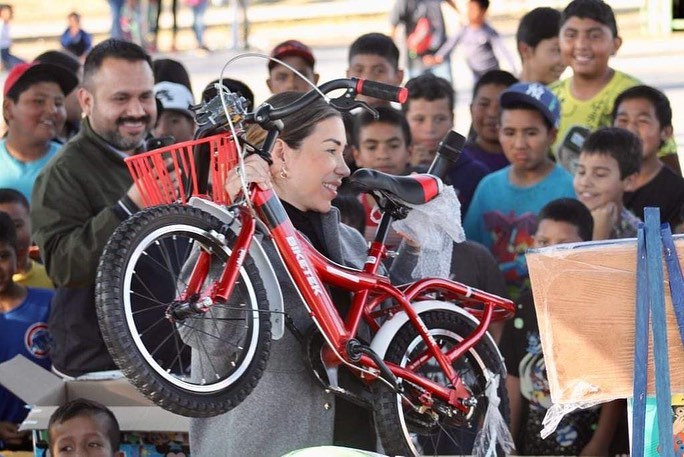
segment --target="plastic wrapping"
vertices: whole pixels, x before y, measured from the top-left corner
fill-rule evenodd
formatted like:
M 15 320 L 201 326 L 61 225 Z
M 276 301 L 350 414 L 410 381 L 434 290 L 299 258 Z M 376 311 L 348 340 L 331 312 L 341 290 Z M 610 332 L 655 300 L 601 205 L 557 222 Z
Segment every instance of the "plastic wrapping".
M 503 417 L 499 409 L 501 400 L 498 394 L 499 386 L 502 381 L 499 375 L 494 375 L 490 370 L 485 370 L 485 375 L 488 380 L 488 384 L 485 390 L 485 394 L 488 399 L 488 405 L 483 424 L 475 439 L 473 450 L 473 455 L 480 457 L 498 456 L 497 447 L 502 450 L 506 455 L 510 455 L 515 446 L 506 421 Z
M 430 202 L 422 205 L 414 206 L 405 219 L 396 221 L 391 226 L 398 232 L 403 233 L 420 244 L 420 253 L 417 264 L 413 272 L 413 278 L 435 277 L 448 278 L 451 270 L 452 243 L 465 241 L 465 235 L 461 222 L 461 214 L 460 203 L 452 186 L 445 186 L 440 194 Z
M 585 401 L 559 404 L 554 404 L 548 409 L 542 422 L 543 427 L 540 433 L 541 437 L 545 439 L 553 433 L 566 415 L 580 409 L 585 409 L 592 408 L 604 402 L 602 401 Z M 571 395 L 576 398 L 580 398 L 584 396 L 597 391 L 598 387 L 585 383 L 580 382 L 574 386 L 574 391 Z

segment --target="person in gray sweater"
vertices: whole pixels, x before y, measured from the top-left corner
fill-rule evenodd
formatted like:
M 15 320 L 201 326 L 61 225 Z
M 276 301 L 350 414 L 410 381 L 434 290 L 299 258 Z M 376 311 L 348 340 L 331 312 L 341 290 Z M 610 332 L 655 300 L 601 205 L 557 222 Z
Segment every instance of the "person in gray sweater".
M 371 416 L 366 410 L 346 407 L 344 417 L 334 418 L 341 403 L 315 379 L 305 360 L 300 342 L 290 329 L 282 338 L 272 342 L 270 358 L 263 376 L 254 390 L 238 407 L 218 417 L 192 419 L 190 429 L 191 454 L 201 456 L 277 457 L 291 451 L 307 447 L 336 444 L 356 447 L 375 448 Z M 307 237 L 313 246 L 334 262 L 358 268 L 366 261 L 367 245 L 362 235 L 354 229 L 341 223 L 339 211 L 331 205 L 343 178 L 350 174 L 343 157 L 346 136 L 340 113 L 320 99 L 306 108 L 283 119 L 284 126 L 272 152 L 273 166 L 254 154 L 244 160 L 243 174 L 246 181 L 275 189 L 295 227 Z M 313 324 L 303 303 L 290 281 L 284 279 L 281 284 L 286 312 L 299 332 L 305 335 Z M 416 248 L 406 244 L 392 264 L 391 276 L 393 280 L 404 282 L 409 280 L 416 258 Z M 330 287 L 333 300 L 343 315 L 350 301 L 349 292 Z M 289 92 L 271 97 L 267 102 L 276 107 L 286 105 L 301 95 Z M 240 191 L 240 179 L 231 171 L 225 188 L 234 200 Z M 277 278 L 287 278 L 282 265 L 274 261 Z M 275 259 L 274 246 L 264 242 L 265 251 Z M 203 362 L 193 355 L 193 367 Z

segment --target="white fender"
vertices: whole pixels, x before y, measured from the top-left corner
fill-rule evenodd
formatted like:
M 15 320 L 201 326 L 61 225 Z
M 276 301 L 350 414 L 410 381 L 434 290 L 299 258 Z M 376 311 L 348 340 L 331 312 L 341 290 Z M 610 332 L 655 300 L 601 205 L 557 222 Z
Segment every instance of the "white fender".
M 270 310 L 275 312 L 270 313 L 272 339 L 277 340 L 281 338 L 284 334 L 285 327 L 284 322 L 284 306 L 282 294 L 276 275 L 270 260 L 264 251 L 258 239 L 254 238 L 250 245 L 249 253 L 260 273 L 267 296 Z M 234 221 L 234 216 L 226 210 L 226 207 L 204 199 L 193 197 L 189 199 L 188 204 L 210 214 L 225 223 L 229 224 Z M 237 235 L 240 227 L 238 220 L 230 227 Z
M 382 358 L 384 358 L 391 342 L 395 335 L 404 324 L 410 320 L 408 316 L 403 310 L 383 323 L 371 342 L 371 349 Z M 419 314 L 435 310 L 448 310 L 459 314 L 471 321 L 477 326 L 480 322 L 471 314 L 462 308 L 450 302 L 435 300 L 424 300 L 426 301 L 412 302 L 413 309 Z M 490 333 L 486 333 L 483 338 L 489 338 L 493 346 L 498 352 L 498 348 L 489 334 Z

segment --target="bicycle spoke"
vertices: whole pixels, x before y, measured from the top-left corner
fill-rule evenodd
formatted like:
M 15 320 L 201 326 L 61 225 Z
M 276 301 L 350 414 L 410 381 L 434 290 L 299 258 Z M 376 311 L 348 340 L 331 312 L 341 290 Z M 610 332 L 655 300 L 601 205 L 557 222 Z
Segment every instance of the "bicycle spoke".
M 180 291 L 178 287 L 178 279 L 180 275 L 180 270 L 182 267 L 182 265 L 177 265 L 178 269 L 174 268 L 172 264 L 169 252 L 168 252 L 166 240 L 162 240 L 156 242 L 163 260 L 167 266 L 167 270 L 175 284 L 176 296 L 180 296 Z M 172 246 L 175 246 L 176 242 L 171 242 Z M 175 241 L 172 237 L 170 241 Z
M 172 324 L 172 332 L 159 343 L 154 350 L 150 351 L 150 355 L 155 356 L 158 350 L 174 335 L 175 331 L 175 328 Z
M 134 291 L 132 286 L 131 289 L 131 293 L 133 294 L 137 294 L 143 298 L 147 299 L 151 301 L 155 301 L 159 303 L 163 302 L 157 298 L 156 294 L 152 291 L 150 289 L 147 285 L 141 278 L 138 274 L 134 272 L 134 278 L 138 280 L 137 281 L 147 292 L 151 297 L 146 297 L 139 293 Z
M 138 334 L 141 338 L 144 336 L 151 330 L 156 326 L 161 323 L 162 323 L 169 320 L 164 316 L 155 321 L 152 325 L 148 327 L 143 331 L 138 333 Z
M 180 367 L 180 373 L 185 373 L 185 370 L 183 366 L 182 354 L 182 350 L 180 347 L 179 335 L 177 331 L 173 333 L 174 337 L 174 344 L 176 348 L 177 357 L 173 360 L 173 364 L 178 363 L 179 363 Z M 188 346 L 183 346 L 184 348 Z
M 157 265 L 163 270 L 167 272 L 172 278 L 183 283 L 184 286 L 187 287 L 187 284 L 182 278 L 178 277 L 179 275 L 174 276 L 174 274 L 158 261 L 149 253 L 145 250 L 142 254 L 146 256 L 146 259 L 148 259 L 153 262 Z M 175 289 L 178 290 L 178 288 Z
M 207 350 L 204 344 L 203 340 L 198 339 L 198 341 L 202 347 L 203 347 L 209 363 L 210 364 L 216 379 L 220 379 L 220 377 L 218 371 L 214 365 L 212 359 Z M 207 378 L 203 377 L 200 379 L 202 380 L 202 384 L 206 383 L 205 379 Z M 204 375 L 204 371 L 202 371 L 202 375 Z
M 133 315 L 144 312 L 156 310 L 160 308 L 164 308 L 169 306 L 169 304 L 168 303 L 164 303 L 134 292 L 131 292 L 131 295 L 133 295 L 143 299 L 158 303 L 158 304 L 154 306 L 146 307 L 144 309 L 132 312 Z
M 186 320 L 178 323 L 180 325 L 194 331 L 196 333 L 202 334 L 213 338 L 218 341 L 228 344 L 237 348 L 241 350 L 243 348 L 239 345 L 227 340 L 221 338 L 217 336 L 189 325 L 187 325 Z

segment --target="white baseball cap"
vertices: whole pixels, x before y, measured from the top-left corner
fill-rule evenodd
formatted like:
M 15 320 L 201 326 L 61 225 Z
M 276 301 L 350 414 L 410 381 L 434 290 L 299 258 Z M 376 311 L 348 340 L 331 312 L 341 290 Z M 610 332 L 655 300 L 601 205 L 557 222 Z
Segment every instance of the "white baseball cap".
M 163 110 L 169 110 L 179 112 L 194 119 L 194 114 L 189 108 L 194 104 L 193 95 L 187 87 L 181 84 L 163 81 L 156 84 L 154 87 L 155 96 L 160 103 Z

